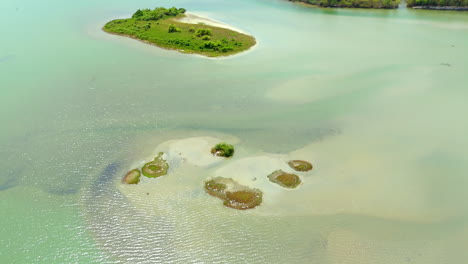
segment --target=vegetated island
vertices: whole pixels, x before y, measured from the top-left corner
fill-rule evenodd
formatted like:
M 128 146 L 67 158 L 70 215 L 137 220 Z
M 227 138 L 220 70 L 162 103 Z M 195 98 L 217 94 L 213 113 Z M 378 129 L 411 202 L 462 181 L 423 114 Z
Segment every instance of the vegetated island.
M 197 24 L 190 24 L 179 21 L 185 17 L 186 9 L 173 7 L 171 8 L 158 7 L 152 10 L 150 9 L 139 9 L 129 19 L 117 19 L 109 22 L 103 27 L 103 31 L 113 34 L 130 37 L 166 49 L 176 50 L 183 53 L 198 54 L 210 57 L 226 56 L 231 55 L 247 50 L 256 44 L 255 37 L 226 28 L 218 27 L 201 23 Z
M 294 2 L 300 2 L 321 7 L 325 7 L 356 8 L 364 8 L 385 9 L 394 9 L 398 8 L 399 3 L 400 4 L 401 0 L 288 0 Z

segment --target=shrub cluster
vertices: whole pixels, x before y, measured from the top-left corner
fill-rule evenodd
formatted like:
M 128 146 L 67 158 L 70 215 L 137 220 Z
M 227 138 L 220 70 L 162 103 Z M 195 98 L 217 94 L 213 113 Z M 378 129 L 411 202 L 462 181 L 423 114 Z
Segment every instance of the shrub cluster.
M 215 51 L 220 51 L 224 53 L 229 52 L 233 50 L 233 47 L 230 46 L 225 44 L 220 41 L 206 41 L 203 46 L 200 46 L 200 50 L 209 49 Z
M 211 36 L 212 34 L 212 33 L 211 29 L 197 29 L 195 33 L 197 37 L 207 36 Z
M 153 10 L 149 9 L 138 9 L 132 16 L 133 19 L 147 21 L 155 20 L 159 20 L 168 17 L 173 17 L 186 12 L 186 9 L 182 8 L 180 8 L 172 7 L 168 9 L 163 7 L 158 7 Z
M 184 47 L 188 47 L 192 46 L 192 44 L 190 40 L 178 39 L 171 39 L 167 40 L 168 45 L 169 44 L 176 45 Z
M 181 32 L 181 29 L 177 27 L 173 24 L 170 24 L 168 29 L 168 33 L 172 33 Z

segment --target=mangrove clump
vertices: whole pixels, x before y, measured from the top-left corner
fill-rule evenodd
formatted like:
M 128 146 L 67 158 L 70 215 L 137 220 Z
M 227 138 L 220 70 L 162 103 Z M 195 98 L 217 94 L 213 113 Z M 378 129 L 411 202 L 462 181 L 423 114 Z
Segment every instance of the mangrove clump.
M 233 180 L 229 178 L 218 177 L 205 182 L 205 191 L 209 194 L 222 200 L 224 205 L 228 207 L 240 210 L 250 209 L 255 207 L 261 204 L 262 202 L 263 193 L 259 190 L 250 188 L 239 184 Z
M 312 164 L 306 161 L 300 160 L 292 160 L 288 162 L 288 164 L 289 166 L 296 171 L 297 171 L 303 172 L 311 170 L 313 168 Z
M 283 187 L 288 188 L 295 188 L 301 183 L 301 179 L 297 175 L 289 173 L 287 173 L 281 170 L 278 170 L 268 175 L 269 180 Z
M 139 169 L 133 169 L 127 173 L 123 179 L 123 182 L 129 184 L 137 184 L 140 182 L 140 178 L 141 174 Z
M 163 152 L 160 152 L 158 155 L 154 160 L 147 163 L 143 166 L 142 170 L 142 174 L 147 177 L 152 178 L 158 177 L 161 176 L 166 175 L 169 168 L 169 167 L 168 163 L 162 158 Z
M 224 142 L 216 144 L 211 150 L 211 153 L 216 156 L 225 157 L 229 157 L 233 156 L 234 152 L 234 146 L 226 143 Z

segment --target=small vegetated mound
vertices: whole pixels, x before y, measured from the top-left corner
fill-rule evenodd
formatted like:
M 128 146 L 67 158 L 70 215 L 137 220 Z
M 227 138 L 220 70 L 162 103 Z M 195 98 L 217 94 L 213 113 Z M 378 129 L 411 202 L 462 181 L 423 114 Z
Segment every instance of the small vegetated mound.
M 150 9 L 139 9 L 128 19 L 118 19 L 108 22 L 102 29 L 109 33 L 127 36 L 168 49 L 174 49 L 186 53 L 195 53 L 213 57 L 234 54 L 246 50 L 256 44 L 255 39 L 251 36 L 225 28 L 218 27 L 207 25 L 197 25 L 184 23 L 178 20 L 185 17 L 186 9 L 173 7 L 169 8 L 158 7 L 152 10 Z
M 139 169 L 133 169 L 127 173 L 123 179 L 123 182 L 129 184 L 136 184 L 140 182 L 140 178 L 141 174 Z
M 165 153 L 161 152 L 158 155 L 154 160 L 147 163 L 143 166 L 142 170 L 142 174 L 147 177 L 152 178 L 158 177 L 161 176 L 166 175 L 169 168 L 169 167 L 168 163 L 164 160 L 162 156 Z
M 217 144 L 211 149 L 211 153 L 216 156 L 225 157 L 229 157 L 233 156 L 234 152 L 234 146 L 226 143 L 224 142 L 222 142 Z
M 289 166 L 296 171 L 297 171 L 303 172 L 311 170 L 313 168 L 312 164 L 306 161 L 300 160 L 292 160 L 288 162 L 288 164 Z
M 230 178 L 217 177 L 205 182 L 205 191 L 209 194 L 222 200 L 224 205 L 231 208 L 242 210 L 254 208 L 262 203 L 263 193 L 257 189 L 253 189 L 239 184 Z
M 301 179 L 297 175 L 289 173 L 287 173 L 281 170 L 278 170 L 268 175 L 269 180 L 283 187 L 288 188 L 296 188 L 301 183 Z

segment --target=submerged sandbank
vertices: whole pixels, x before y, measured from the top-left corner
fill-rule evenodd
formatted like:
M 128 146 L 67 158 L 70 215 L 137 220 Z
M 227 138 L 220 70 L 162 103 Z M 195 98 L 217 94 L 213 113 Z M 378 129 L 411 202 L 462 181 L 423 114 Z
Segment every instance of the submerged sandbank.
M 154 179 L 142 178 L 140 183 L 131 186 L 119 183 L 119 190 L 128 197 L 135 207 L 147 212 L 149 207 L 156 211 L 167 210 L 175 203 L 182 204 L 188 211 L 199 207 L 208 208 L 211 213 L 224 206 L 204 192 L 204 183 L 217 177 L 229 178 L 241 185 L 262 191 L 263 200 L 261 205 L 249 211 L 254 214 L 271 215 L 269 214 L 329 215 L 341 213 L 363 215 L 388 219 L 423 222 L 441 220 L 430 207 L 421 203 L 422 197 L 406 191 L 418 188 L 410 177 L 403 181 L 401 176 L 394 175 L 395 180 L 384 178 L 385 174 L 376 169 L 376 164 L 381 164 L 386 158 L 367 157 L 365 153 L 368 149 L 360 149 L 364 153 L 354 150 L 353 154 L 342 150 L 340 146 L 350 145 L 342 135 L 336 135 L 326 141 L 314 142 L 294 151 L 282 154 L 265 152 L 243 145 L 239 139 L 227 136 L 217 137 L 201 136 L 164 141 L 157 146 L 152 154 L 145 159 L 134 163 L 127 171 L 140 167 L 155 157 L 161 151 L 169 165 L 168 175 Z M 272 181 L 267 177 L 277 170 L 298 175 L 300 181 L 296 188 L 286 188 Z M 211 146 L 224 141 L 234 144 L 236 151 L 234 156 L 230 158 L 217 157 L 211 154 Z M 297 159 L 309 161 L 315 166 L 312 170 L 303 172 L 294 170 L 288 163 Z M 398 191 L 388 187 L 396 182 L 406 186 Z M 403 199 L 407 206 L 400 206 Z M 377 199 L 382 202 L 376 204 Z

